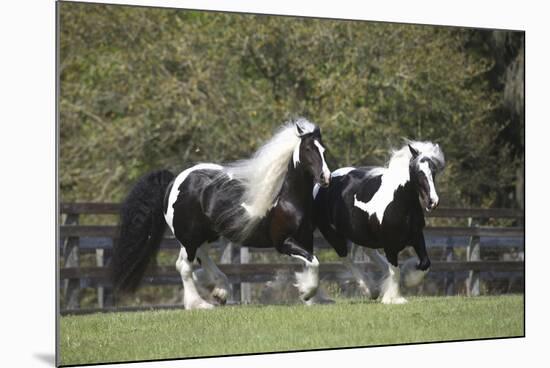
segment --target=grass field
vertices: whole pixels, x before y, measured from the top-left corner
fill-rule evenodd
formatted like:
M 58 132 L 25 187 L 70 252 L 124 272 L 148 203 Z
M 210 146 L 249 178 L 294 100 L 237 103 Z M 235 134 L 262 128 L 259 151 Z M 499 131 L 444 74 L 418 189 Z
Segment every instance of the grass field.
M 336 304 L 309 307 L 301 305 L 263 306 L 258 305 L 223 307 L 214 310 L 202 311 L 173 310 L 98 314 L 61 317 L 61 364 L 68 365 L 103 362 L 237 354 L 272 351 L 284 351 L 449 340 L 517 336 L 524 335 L 524 312 L 522 295 L 509 295 L 494 297 L 440 297 L 410 298 L 407 305 L 384 305 L 364 300 L 338 300 Z

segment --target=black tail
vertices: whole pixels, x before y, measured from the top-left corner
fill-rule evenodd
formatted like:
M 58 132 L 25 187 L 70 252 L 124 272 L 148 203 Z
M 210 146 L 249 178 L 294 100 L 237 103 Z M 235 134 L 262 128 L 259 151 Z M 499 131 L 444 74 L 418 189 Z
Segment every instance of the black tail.
M 166 225 L 163 212 L 163 205 L 166 189 L 174 178 L 173 174 L 166 170 L 161 170 L 150 173 L 142 177 L 132 189 L 122 204 L 120 215 L 120 231 L 119 238 L 114 247 L 111 264 L 112 278 L 115 290 L 126 291 L 136 291 L 147 267 L 155 258 L 165 231 Z

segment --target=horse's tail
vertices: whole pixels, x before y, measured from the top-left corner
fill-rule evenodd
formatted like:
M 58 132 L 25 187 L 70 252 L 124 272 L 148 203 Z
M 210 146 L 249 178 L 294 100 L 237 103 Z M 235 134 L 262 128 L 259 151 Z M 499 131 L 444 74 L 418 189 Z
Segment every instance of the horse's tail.
M 111 275 L 115 290 L 132 292 L 136 290 L 148 265 L 155 258 L 165 231 L 166 225 L 163 212 L 163 206 L 165 193 L 174 176 L 171 172 L 164 170 L 151 172 L 139 179 L 122 204 L 120 214 L 120 231 L 118 240 L 114 246 L 111 264 Z

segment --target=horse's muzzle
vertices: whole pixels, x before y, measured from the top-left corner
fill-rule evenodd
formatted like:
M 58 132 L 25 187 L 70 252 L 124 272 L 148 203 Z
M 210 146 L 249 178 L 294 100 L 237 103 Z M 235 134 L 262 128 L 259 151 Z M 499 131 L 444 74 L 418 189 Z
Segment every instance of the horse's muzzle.
M 439 203 L 439 200 L 437 199 L 435 200 L 429 200 L 429 201 L 428 205 L 426 209 L 429 213 L 430 212 L 436 209 Z
M 331 177 L 330 173 L 323 173 L 320 175 L 319 182 L 320 186 L 324 188 L 328 187 L 330 183 L 330 179 Z

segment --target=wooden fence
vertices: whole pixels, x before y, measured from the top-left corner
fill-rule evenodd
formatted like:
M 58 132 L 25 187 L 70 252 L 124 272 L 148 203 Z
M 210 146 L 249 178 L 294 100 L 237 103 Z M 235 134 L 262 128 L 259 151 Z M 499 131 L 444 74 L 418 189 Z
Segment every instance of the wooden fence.
M 446 294 L 455 294 L 454 274 L 458 272 L 467 272 L 467 295 L 475 296 L 480 294 L 480 273 L 524 272 L 523 254 L 524 224 L 523 212 L 511 209 L 461 209 L 441 208 L 427 215 L 432 218 L 449 218 L 460 219 L 469 226 L 429 226 L 425 229 L 428 251 L 432 259 L 431 271 L 444 273 Z M 60 248 L 60 285 L 64 301 L 61 314 L 79 312 L 81 290 L 86 287 L 97 288 L 97 310 L 113 310 L 113 297 L 107 269 L 113 243 L 117 236 L 117 227 L 113 225 L 81 225 L 82 216 L 99 215 L 118 215 L 119 203 L 62 203 L 60 207 L 62 225 L 59 230 Z M 249 263 L 252 254 L 259 252 L 275 252 L 271 250 L 239 247 L 222 241 L 212 246 L 220 251 L 219 268 L 227 275 L 232 286 L 231 300 L 246 303 L 250 302 L 250 283 L 271 281 L 278 270 L 292 271 L 302 269 L 299 263 Z M 166 267 L 157 266 L 147 271 L 144 284 L 165 285 L 180 283 L 179 276 L 174 266 Z M 351 275 L 341 263 L 321 263 L 320 274 L 322 280 L 337 280 L 350 279 Z M 180 244 L 167 232 L 160 249 L 178 249 Z M 81 254 L 95 254 L 95 266 L 80 267 Z M 509 219 L 512 226 L 484 226 L 491 219 Z M 316 233 L 315 244 L 317 249 L 330 247 L 320 235 Z M 465 248 L 465 257 L 457 257 L 456 248 Z M 502 254 L 510 254 L 510 248 L 516 253 L 514 257 L 502 257 Z M 362 267 L 372 267 L 368 263 L 363 262 Z

